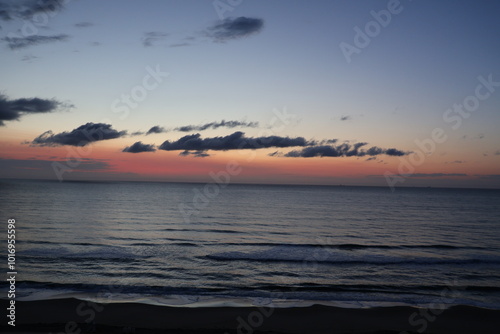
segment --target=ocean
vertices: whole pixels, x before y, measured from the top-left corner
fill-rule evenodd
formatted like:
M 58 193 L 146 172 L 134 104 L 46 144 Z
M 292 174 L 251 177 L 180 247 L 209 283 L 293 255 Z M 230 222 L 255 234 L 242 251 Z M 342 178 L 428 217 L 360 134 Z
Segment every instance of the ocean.
M 289 307 L 319 304 L 356 308 L 378 306 L 409 305 L 422 307 L 464 305 L 500 310 L 500 190 L 473 189 L 399 188 L 394 191 L 381 187 L 257 185 L 231 184 L 223 188 L 207 188 L 205 184 L 136 182 L 62 182 L 15 180 L 1 180 L 0 185 L 0 202 L 4 240 L 0 255 L 7 259 L 7 219 L 16 219 L 16 300 L 37 300 L 73 297 L 108 302 L 136 302 L 184 307 L 266 305 Z

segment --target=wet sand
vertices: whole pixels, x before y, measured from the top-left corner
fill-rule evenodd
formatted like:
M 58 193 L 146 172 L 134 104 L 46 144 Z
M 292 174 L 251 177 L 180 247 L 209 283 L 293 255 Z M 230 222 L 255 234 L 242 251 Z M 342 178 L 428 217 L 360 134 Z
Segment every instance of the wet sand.
M 395 333 L 459 333 L 497 333 L 500 326 L 500 311 L 463 306 L 457 306 L 444 310 L 432 310 L 407 307 L 383 307 L 358 309 L 333 307 L 317 305 L 309 307 L 283 308 L 255 307 L 201 307 L 197 308 L 160 306 L 136 303 L 122 303 L 96 304 L 72 298 L 52 300 L 16 302 L 16 327 L 7 325 L 6 311 L 7 301 L 1 299 L 0 304 L 4 311 L 3 322 L 0 326 L 0 332 L 46 333 L 246 333 Z

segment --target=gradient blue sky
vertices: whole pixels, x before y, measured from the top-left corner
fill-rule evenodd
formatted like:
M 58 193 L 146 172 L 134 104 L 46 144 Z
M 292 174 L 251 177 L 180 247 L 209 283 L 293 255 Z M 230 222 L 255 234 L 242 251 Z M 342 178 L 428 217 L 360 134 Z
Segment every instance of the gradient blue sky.
M 20 142 L 30 141 L 48 129 L 56 133 L 72 130 L 88 122 L 111 124 L 116 130 L 146 131 L 156 124 L 167 128 L 225 120 L 259 122 L 260 127 L 239 129 L 220 128 L 201 132 L 202 137 L 225 136 L 241 130 L 249 137 L 276 135 L 319 140 L 336 138 L 341 142 L 367 142 L 372 146 L 416 152 L 415 140 L 429 139 L 434 128 L 442 128 L 447 137 L 409 176 L 399 185 L 485 186 L 500 187 L 500 86 L 455 130 L 442 118 L 445 111 L 474 93 L 480 76 L 500 82 L 500 3 L 492 1 L 445 1 L 401 0 L 398 6 L 400 13 L 392 16 L 390 22 L 348 63 L 339 45 L 343 42 L 354 45 L 355 26 L 362 28 L 374 19 L 370 12 L 388 9 L 389 1 L 273 1 L 243 0 L 222 18 L 244 17 L 263 20 L 263 28 L 250 35 L 219 42 L 206 35 L 207 28 L 223 22 L 212 1 L 117 1 L 73 0 L 66 3 L 63 8 L 49 13 L 47 22 L 38 22 L 36 17 L 15 17 L 11 20 L 0 20 L 1 80 L 0 92 L 9 100 L 37 97 L 62 101 L 75 106 L 69 110 L 25 115 L 0 127 L 2 147 L 0 157 L 10 162 L 1 164 L 5 177 L 26 177 L 26 166 L 17 168 L 14 160 L 36 159 L 45 161 L 66 159 L 65 147 L 33 147 Z M 71 174 L 77 178 L 133 179 L 176 180 L 203 180 L 209 171 L 218 169 L 238 154 L 234 151 L 212 152 L 205 158 L 184 157 L 168 152 L 129 154 L 120 151 L 137 141 L 158 145 L 167 140 L 175 141 L 188 133 L 172 132 L 146 136 L 125 137 L 93 144 L 93 153 L 86 159 L 107 160 L 109 170 Z M 386 184 L 385 171 L 397 174 L 402 157 L 380 156 L 368 161 L 366 157 L 336 157 L 292 158 L 267 156 L 275 149 L 257 150 L 258 157 L 244 173 L 235 179 L 244 182 L 346 184 Z M 141 83 L 149 68 L 158 67 L 170 75 L 127 115 L 114 112 L 112 103 Z M 173 170 L 140 169 L 133 161 L 167 160 L 180 166 L 197 164 L 201 168 L 188 176 Z M 13 49 L 9 47 L 8 36 L 55 36 L 61 34 L 69 35 L 65 40 Z M 272 127 L 273 110 L 286 110 L 294 118 L 287 125 Z M 29 175 L 50 178 L 48 171 L 32 169 Z M 8 8 L 15 14 L 14 1 L 0 1 L 0 8 Z M 159 37 L 145 47 L 144 40 L 149 32 Z M 28 6 L 36 1 L 22 0 Z

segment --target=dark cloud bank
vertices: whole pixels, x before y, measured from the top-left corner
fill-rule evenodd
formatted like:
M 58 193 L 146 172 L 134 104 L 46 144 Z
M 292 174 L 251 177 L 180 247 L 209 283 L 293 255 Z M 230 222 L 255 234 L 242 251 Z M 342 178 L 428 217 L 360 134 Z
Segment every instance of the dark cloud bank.
M 174 151 L 178 150 L 189 151 L 222 150 L 249 149 L 254 149 L 274 147 L 282 148 L 308 145 L 308 142 L 302 137 L 298 137 L 294 138 L 274 136 L 251 138 L 253 137 L 245 137 L 243 132 L 237 131 L 230 135 L 222 137 L 202 138 L 200 134 L 187 135 L 176 141 L 171 142 L 167 140 L 159 146 L 159 149 L 169 151 Z
M 0 93 L 0 126 L 4 125 L 4 121 L 19 120 L 24 115 L 38 113 L 47 113 L 70 108 L 74 106 L 53 99 L 31 98 L 10 99 Z
M 55 134 L 51 131 L 47 131 L 34 139 L 31 143 L 32 145 L 41 146 L 57 146 L 61 145 L 80 146 L 84 146 L 92 142 L 117 138 L 125 136 L 128 132 L 124 131 L 118 131 L 112 128 L 111 124 L 97 123 L 87 123 L 69 132 L 64 132 Z
M 402 156 L 409 153 L 393 148 L 385 149 L 374 146 L 367 149 L 362 149 L 368 143 L 361 143 L 351 144 L 345 143 L 338 145 L 333 145 L 337 140 L 330 140 L 319 142 L 322 143 L 332 143 L 332 145 L 320 145 L 315 141 L 309 141 L 301 137 L 290 138 L 290 137 L 271 136 L 263 137 L 246 137 L 243 132 L 238 131 L 230 135 L 222 137 L 202 138 L 199 133 L 185 136 L 176 141 L 165 141 L 157 149 L 169 151 L 182 151 L 181 155 L 186 156 L 192 154 L 199 157 L 208 156 L 205 151 L 212 150 L 219 151 L 247 149 L 276 148 L 303 147 L 299 150 L 294 150 L 284 154 L 277 152 L 269 154 L 273 156 L 298 157 L 306 158 L 313 157 L 354 157 L 375 156 L 384 154 L 390 156 Z

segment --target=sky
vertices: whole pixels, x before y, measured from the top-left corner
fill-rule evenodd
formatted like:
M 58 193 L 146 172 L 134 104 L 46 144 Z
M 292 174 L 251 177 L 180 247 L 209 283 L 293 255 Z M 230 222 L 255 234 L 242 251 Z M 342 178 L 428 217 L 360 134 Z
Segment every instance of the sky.
M 0 177 L 61 180 L 218 182 L 217 176 L 239 183 L 347 185 L 500 188 L 500 39 L 500 2 L 491 1 L 426 1 L 422 0 L 358 1 L 180 0 L 176 1 L 0 0 Z

